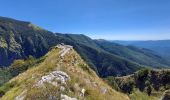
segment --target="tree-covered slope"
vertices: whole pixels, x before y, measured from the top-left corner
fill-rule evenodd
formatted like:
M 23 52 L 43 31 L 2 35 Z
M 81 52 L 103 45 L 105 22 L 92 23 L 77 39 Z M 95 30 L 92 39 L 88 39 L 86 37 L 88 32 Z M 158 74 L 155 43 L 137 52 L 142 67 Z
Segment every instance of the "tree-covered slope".
M 9 66 L 15 59 L 19 59 L 29 57 L 27 56 L 32 55 L 35 57 L 40 57 L 47 53 L 50 47 L 56 44 L 58 42 L 55 40 L 59 40 L 54 34 L 48 31 L 42 29 L 28 22 L 25 22 L 7 18 L 0 17 L 0 66 Z
M 140 65 L 135 62 L 131 61 L 128 60 L 123 57 L 113 54 L 105 50 L 98 45 L 95 41 L 88 37 L 84 35 L 65 34 L 64 34 L 58 34 L 56 35 L 61 35 L 68 40 L 72 41 L 73 44 L 70 44 L 74 46 L 76 50 L 89 65 L 102 77 L 111 76 L 120 76 L 129 74 L 134 72 L 140 69 L 141 67 Z
M 125 75 L 133 72 L 136 70 L 140 69 L 140 65 L 143 66 L 147 66 L 153 68 L 164 68 L 169 66 L 170 64 L 167 60 L 162 57 L 155 54 L 151 50 L 139 48 L 132 46 L 125 46 L 114 43 L 114 44 L 108 41 L 102 40 L 93 40 L 88 37 L 83 35 L 67 34 L 59 34 L 62 35 L 64 37 L 69 39 L 75 43 L 77 48 L 76 49 L 86 60 L 86 61 L 90 63 L 97 72 L 98 70 L 99 75 L 105 77 L 105 76 Z
M 164 58 L 155 54 L 153 51 L 146 49 L 142 48 L 138 48 L 134 46 L 126 46 L 120 45 L 116 43 L 109 42 L 104 40 L 98 40 L 94 41 L 100 46 L 100 48 L 104 49 L 104 50 L 116 55 L 120 56 L 135 62 L 139 64 L 149 66 L 157 68 L 156 67 L 162 68 L 160 67 L 166 67 L 170 66 L 170 63 Z
M 112 42 L 118 43 L 124 45 L 131 45 L 143 48 L 146 48 L 151 50 L 164 57 L 169 58 L 170 58 L 170 53 L 169 55 L 170 47 L 170 40 L 151 40 L 153 41 L 149 40 L 151 41 L 114 41 Z
M 133 74 L 127 76 L 119 77 L 113 78 L 115 77 L 110 77 L 106 78 L 106 81 L 115 89 L 123 92 L 129 94 L 130 99 L 133 100 L 170 100 L 168 99 L 162 99 L 167 97 L 165 97 L 166 91 L 170 90 L 170 70 L 165 69 L 163 70 L 157 70 L 147 69 L 143 69 L 138 71 Z M 167 92 L 167 96 L 169 93 Z

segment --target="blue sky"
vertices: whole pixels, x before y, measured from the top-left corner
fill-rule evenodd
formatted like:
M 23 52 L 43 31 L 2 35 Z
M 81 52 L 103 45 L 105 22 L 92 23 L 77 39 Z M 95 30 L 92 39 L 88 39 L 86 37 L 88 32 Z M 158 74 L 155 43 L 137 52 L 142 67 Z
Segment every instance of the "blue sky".
M 153 40 L 170 39 L 170 0 L 0 0 L 0 16 L 9 17 L 14 18 L 20 20 L 29 21 L 41 27 L 49 30 L 55 32 L 67 33 L 84 34 L 89 36 L 93 38 L 101 38 L 111 40 Z

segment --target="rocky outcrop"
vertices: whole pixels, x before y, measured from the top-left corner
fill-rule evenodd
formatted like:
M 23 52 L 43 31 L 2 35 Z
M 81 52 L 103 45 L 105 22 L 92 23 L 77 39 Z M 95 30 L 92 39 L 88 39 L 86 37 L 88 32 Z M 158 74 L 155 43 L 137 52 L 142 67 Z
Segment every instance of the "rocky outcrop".
M 100 90 L 102 91 L 100 92 L 104 94 L 107 93 L 107 88 L 103 87 L 102 86 Z
M 42 76 L 42 77 L 40 81 L 37 81 L 39 82 L 35 85 L 41 87 L 45 84 L 43 83 L 49 83 L 55 86 L 59 86 L 58 85 L 60 81 L 60 84 L 66 84 L 66 81 L 69 80 L 70 80 L 69 74 L 68 76 L 67 73 L 66 73 L 62 71 L 54 71 L 45 76 Z
M 66 95 L 61 94 L 61 100 L 78 100 L 76 98 L 72 98 Z

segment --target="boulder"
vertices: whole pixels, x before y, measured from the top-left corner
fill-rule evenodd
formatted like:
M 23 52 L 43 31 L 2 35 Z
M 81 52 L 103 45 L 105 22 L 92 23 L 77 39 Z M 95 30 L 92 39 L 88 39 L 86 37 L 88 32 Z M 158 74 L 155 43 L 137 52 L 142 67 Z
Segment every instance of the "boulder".
M 54 71 L 45 76 L 42 76 L 41 80 L 39 81 L 38 82 L 36 85 L 41 87 L 42 85 L 43 87 L 44 83 L 49 83 L 55 86 L 57 86 L 59 81 L 61 84 L 66 84 L 66 81 L 69 80 L 70 80 L 70 76 L 68 75 L 66 75 L 68 74 L 62 71 Z

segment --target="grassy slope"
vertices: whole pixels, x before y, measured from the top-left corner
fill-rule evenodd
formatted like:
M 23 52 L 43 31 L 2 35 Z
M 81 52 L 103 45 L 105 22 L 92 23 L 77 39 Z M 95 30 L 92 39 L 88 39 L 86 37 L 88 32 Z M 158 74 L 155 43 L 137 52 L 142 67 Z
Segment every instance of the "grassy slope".
M 149 96 L 144 92 L 138 91 L 140 90 L 136 90 L 132 92 L 133 93 L 129 95 L 130 99 L 133 100 L 160 100 L 161 95 L 160 94 L 158 95 L 153 95 Z M 158 94 L 157 92 L 156 94 Z M 161 92 L 161 94 L 162 94 L 162 93 Z
M 30 99 L 39 95 L 41 95 L 42 98 L 38 99 L 42 99 L 45 94 L 46 96 L 46 91 L 48 91 L 47 95 L 48 94 L 50 93 L 53 95 L 57 95 L 52 93 L 56 92 L 55 91 L 54 87 L 49 86 L 44 90 L 38 91 L 34 86 L 36 83 L 42 76 L 47 74 L 55 70 L 60 70 L 65 72 L 71 77 L 71 81 L 68 82 L 68 87 L 71 91 L 72 92 L 65 91 L 65 94 L 70 95 L 68 96 L 75 97 L 81 99 L 78 94 L 80 92 L 76 90 L 78 89 L 73 89 L 75 84 L 76 83 L 87 90 L 87 95 L 84 97 L 88 100 L 113 100 L 113 98 L 116 100 L 128 100 L 128 97 L 124 94 L 117 92 L 104 83 L 95 73 L 95 72 L 90 69 L 86 64 L 74 50 L 73 50 L 64 57 L 63 63 L 59 57 L 59 49 L 53 49 L 46 55 L 47 57 L 44 61 L 38 65 L 35 66 L 23 73 L 14 78 L 7 83 L 3 86 L 0 89 L 4 88 L 9 87 L 9 91 L 0 99 L 3 100 L 12 100 L 26 89 L 27 91 L 27 98 Z M 103 94 L 102 92 L 101 94 L 101 88 L 103 87 L 107 88 L 107 93 Z M 75 62 L 74 67 L 71 62 L 76 59 L 76 64 Z M 94 83 L 96 83 L 95 87 Z

